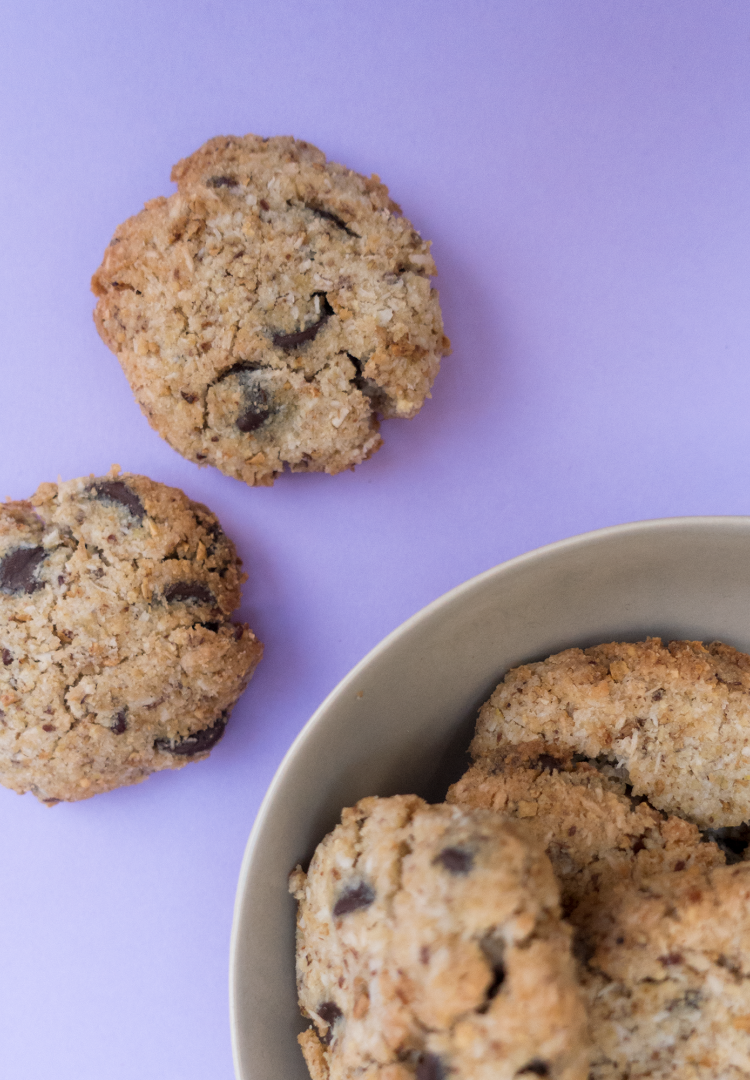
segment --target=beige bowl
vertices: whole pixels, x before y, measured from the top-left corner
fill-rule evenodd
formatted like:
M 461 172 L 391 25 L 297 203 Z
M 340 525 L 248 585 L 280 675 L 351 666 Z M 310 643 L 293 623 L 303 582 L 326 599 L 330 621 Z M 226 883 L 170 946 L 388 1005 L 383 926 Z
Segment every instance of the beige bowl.
M 750 516 L 653 520 L 602 530 L 556 543 L 504 563 L 456 588 L 418 613 L 378 645 L 329 695 L 292 745 L 269 789 L 248 842 L 237 891 L 230 960 L 230 1011 L 237 1080 L 306 1080 L 307 1074 L 295 1037 L 305 1026 L 297 1009 L 294 978 L 294 902 L 287 892 L 287 875 L 299 861 L 305 866 L 317 844 L 339 819 L 341 809 L 364 796 L 416 792 L 436 802 L 462 771 L 477 709 L 507 670 L 520 662 L 539 659 L 564 648 L 657 635 L 667 639 L 721 640 L 750 652 Z

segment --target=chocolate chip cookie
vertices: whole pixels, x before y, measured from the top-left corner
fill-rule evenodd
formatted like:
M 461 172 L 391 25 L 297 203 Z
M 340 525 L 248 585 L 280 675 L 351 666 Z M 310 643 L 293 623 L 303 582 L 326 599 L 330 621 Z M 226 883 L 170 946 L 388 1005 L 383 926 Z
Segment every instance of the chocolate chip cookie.
M 595 1049 L 592 1064 L 591 1080 L 620 1080 L 647 1076 L 653 1080 L 681 1077 L 708 1080 L 750 1076 L 750 865 L 745 863 L 709 870 L 694 868 L 653 878 L 639 888 L 625 889 L 601 917 L 595 950 L 584 979 Z
M 242 574 L 235 549 L 210 511 L 175 490 L 138 475 L 123 474 L 115 467 L 108 475 L 42 485 L 29 501 L 0 504 L 0 783 L 20 793 L 30 791 L 47 804 L 81 799 L 205 757 L 222 735 L 231 710 L 262 656 L 262 645 L 246 625 L 233 623 L 230 616 L 239 603 Z
M 299 1038 L 313 1080 L 344 1080 L 355 1075 L 383 1080 L 503 1080 L 515 1077 L 585 1078 L 588 1060 L 586 1025 L 570 953 L 570 932 L 559 920 L 558 895 L 550 864 L 539 847 L 518 823 L 507 821 L 491 811 L 428 805 L 414 795 L 364 799 L 343 813 L 341 824 L 319 845 L 306 876 L 298 867 L 289 884 L 298 901 L 297 973 L 301 1007 L 314 1025 Z
M 429 280 L 436 272 L 429 249 L 375 175 L 370 180 L 330 161 L 312 145 L 286 137 L 265 139 L 252 135 L 214 138 L 172 170 L 178 193 L 149 201 L 143 211 L 119 227 L 91 284 L 98 300 L 94 319 L 104 342 L 116 353 L 149 422 L 175 449 L 194 462 L 213 465 L 251 485 L 270 485 L 282 470 L 335 473 L 363 462 L 381 445 L 378 417 L 413 417 L 424 403 L 449 343 L 444 335 L 437 293 Z
M 704 829 L 730 829 L 750 820 L 750 657 L 725 644 L 675 641 L 665 646 L 657 637 L 644 642 L 607 644 L 584 650 L 569 649 L 538 663 L 523 665 L 509 672 L 481 710 L 471 751 L 476 760 L 530 762 L 545 753 L 565 763 L 582 756 L 619 775 L 637 796 L 646 796 L 655 808 L 684 817 Z
M 586 762 L 565 766 L 546 754 L 539 760 L 522 767 L 477 762 L 448 793 L 448 802 L 463 806 L 487 808 L 520 820 L 541 844 L 549 857 L 560 886 L 563 911 L 586 938 L 591 921 L 610 903 L 614 891 L 627 882 L 639 883 L 668 870 L 681 871 L 693 865 L 708 869 L 725 863 L 725 854 L 714 841 L 705 841 L 695 824 L 659 813 L 643 801 L 632 800 L 623 781 L 603 774 Z

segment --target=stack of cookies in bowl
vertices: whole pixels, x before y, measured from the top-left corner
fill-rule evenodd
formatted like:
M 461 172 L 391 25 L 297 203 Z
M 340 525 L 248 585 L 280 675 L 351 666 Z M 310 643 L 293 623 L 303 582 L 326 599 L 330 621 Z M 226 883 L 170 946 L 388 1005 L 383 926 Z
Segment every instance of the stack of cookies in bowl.
M 392 1080 L 533 1076 L 602 1078 L 747 1075 L 750 1071 L 750 864 L 743 861 L 750 796 L 750 657 L 725 644 L 653 639 L 569 650 L 510 671 L 480 710 L 471 750 L 473 764 L 438 806 L 409 795 L 361 800 L 317 849 L 307 873 L 295 870 L 290 886 L 298 901 L 297 974 L 300 1004 L 313 1025 L 299 1038 L 313 1080 L 365 1077 Z

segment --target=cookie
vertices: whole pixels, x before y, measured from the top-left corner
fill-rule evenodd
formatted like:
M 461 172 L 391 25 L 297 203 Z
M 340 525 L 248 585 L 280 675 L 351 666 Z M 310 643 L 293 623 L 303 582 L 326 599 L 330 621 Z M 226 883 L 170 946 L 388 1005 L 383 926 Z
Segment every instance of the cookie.
M 148 421 L 175 449 L 197 464 L 211 464 L 251 485 L 270 485 L 282 470 L 336 473 L 361 463 L 381 446 L 378 417 L 414 417 L 427 396 L 449 343 L 444 335 L 438 296 L 429 279 L 436 271 L 429 249 L 375 175 L 370 180 L 332 162 L 310 144 L 287 137 L 265 139 L 252 135 L 214 138 L 172 170 L 178 193 L 149 201 L 143 211 L 119 227 L 91 284 L 98 299 L 94 320 L 104 341 L 117 355 Z
M 733 828 L 750 819 L 750 657 L 725 644 L 676 641 L 665 647 L 657 637 L 636 643 L 612 643 L 582 650 L 570 648 L 539 663 L 524 665 L 509 672 L 480 712 L 471 751 L 475 759 L 500 761 L 511 755 L 515 761 L 536 760 L 542 752 L 566 762 L 580 756 L 613 766 L 637 796 L 644 795 L 655 808 L 684 817 L 705 829 Z
M 626 883 L 639 883 L 664 871 L 681 871 L 690 866 L 709 868 L 725 864 L 725 855 L 715 842 L 705 842 L 696 826 L 680 818 L 663 816 L 644 801 L 636 802 L 627 795 L 624 783 L 602 774 L 586 762 L 566 769 L 549 757 L 527 767 L 503 767 L 482 762 L 473 766 L 449 791 L 447 801 L 463 807 L 483 807 L 522 820 L 531 834 L 545 849 L 559 883 L 563 912 L 585 935 L 592 919 L 602 907 L 606 908 L 614 891 Z
M 625 890 L 602 917 L 596 949 L 584 981 L 595 1046 L 591 1080 L 623 1080 L 647 1076 L 653 1080 L 688 1076 L 694 1080 L 750 1077 L 750 865 L 746 863 L 705 871 L 698 867 L 650 879 L 647 886 Z
M 262 656 L 262 645 L 246 625 L 233 623 L 230 616 L 239 603 L 243 576 L 233 543 L 224 535 L 214 514 L 179 491 L 138 475 L 122 474 L 115 466 L 109 475 L 41 485 L 30 501 L 0 504 L 0 783 L 20 793 L 30 791 L 47 804 L 81 799 L 205 757 L 222 735 L 231 710 Z
M 313 1024 L 299 1039 L 313 1080 L 347 1080 L 355 1075 L 380 1080 L 509 1080 L 513 1077 L 585 1078 L 588 1060 L 586 1025 L 570 953 L 570 931 L 559 921 L 558 892 L 548 860 L 520 825 L 489 811 L 427 805 L 414 795 L 364 799 L 343 813 L 341 824 L 319 845 L 306 876 L 298 867 L 289 883 L 298 901 L 297 971 L 300 1005 Z

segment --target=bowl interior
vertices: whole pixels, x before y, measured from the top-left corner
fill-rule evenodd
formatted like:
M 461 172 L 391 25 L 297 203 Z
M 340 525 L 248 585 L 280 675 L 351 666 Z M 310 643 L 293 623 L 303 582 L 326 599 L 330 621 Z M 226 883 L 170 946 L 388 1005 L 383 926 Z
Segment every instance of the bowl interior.
M 287 892 L 287 876 L 298 862 L 305 867 L 317 843 L 338 821 L 341 810 L 363 796 L 414 792 L 440 802 L 448 785 L 462 773 L 478 707 L 510 667 L 566 648 L 657 635 L 667 639 L 720 640 L 750 652 L 750 517 L 669 519 L 622 526 L 576 537 L 524 555 L 472 579 L 424 609 L 383 641 L 332 692 L 293 744 L 269 789 L 249 841 L 238 886 L 230 960 L 230 1009 L 237 1080 L 306 1080 L 307 1072 L 295 1038 L 306 1025 L 299 1016 L 294 981 L 294 902 Z

